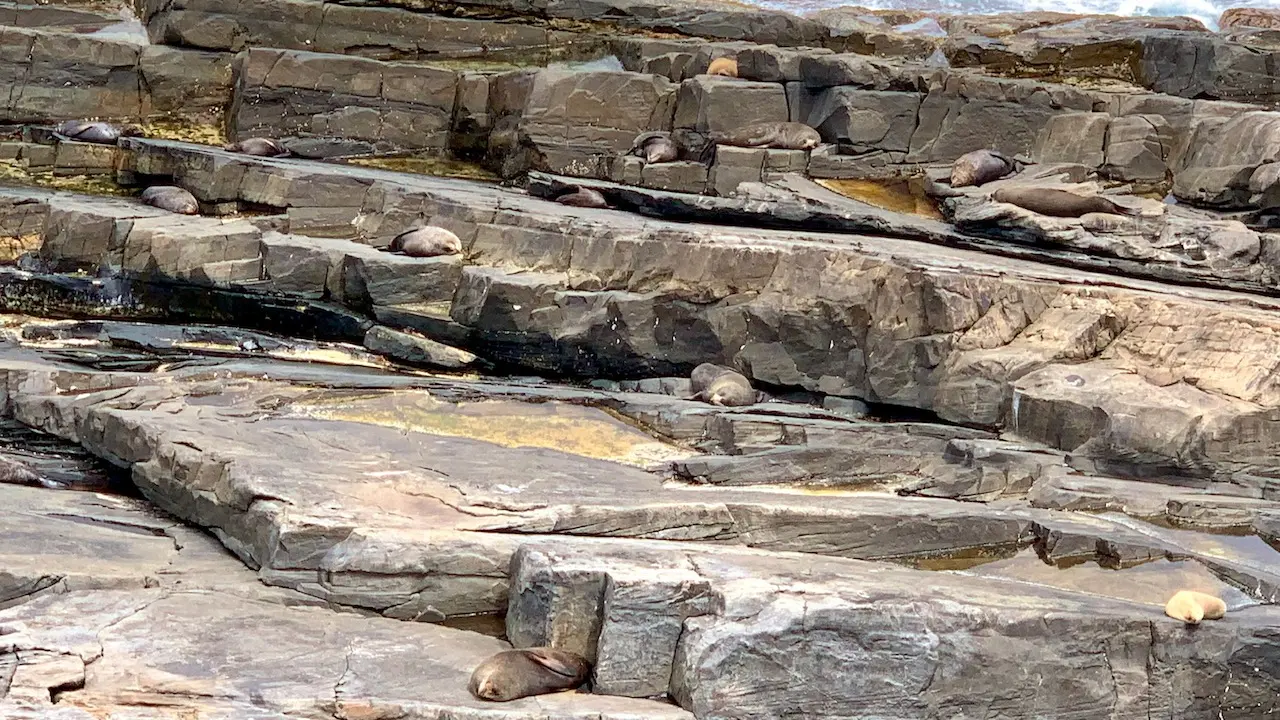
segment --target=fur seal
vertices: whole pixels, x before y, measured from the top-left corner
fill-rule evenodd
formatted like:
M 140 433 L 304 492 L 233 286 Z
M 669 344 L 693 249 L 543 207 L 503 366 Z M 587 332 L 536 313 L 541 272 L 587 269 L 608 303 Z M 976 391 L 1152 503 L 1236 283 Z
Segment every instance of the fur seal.
M 679 149 L 670 133 L 661 131 L 643 133 L 637 137 L 628 153 L 643 158 L 647 164 L 652 164 L 670 162 L 676 160 L 679 154 Z
M 1198 625 L 1202 619 L 1220 619 L 1226 615 L 1226 606 L 1223 600 L 1212 595 L 1195 591 L 1183 590 L 1175 593 L 1165 606 L 1165 614 L 1172 618 L 1182 621 L 1190 625 Z
M 433 226 L 424 226 L 407 231 L 393 238 L 388 249 L 395 251 L 399 251 L 410 257 L 430 257 L 462 253 L 462 243 L 456 234 L 444 228 Z
M 104 144 L 114 144 L 121 136 L 142 136 L 142 130 L 136 126 L 130 125 L 119 127 L 110 123 L 98 121 L 67 121 L 58 125 L 54 130 L 56 134 L 72 140 Z
M 706 72 L 706 75 L 738 78 L 738 64 L 735 58 L 722 57 L 711 61 Z
M 509 701 L 524 697 L 550 693 L 578 687 L 585 681 L 590 673 L 590 664 L 580 655 L 545 647 L 499 652 L 477 666 L 470 677 L 469 690 L 478 699 L 494 701 Z
M 571 206 L 593 208 L 608 208 L 609 206 L 603 195 L 599 191 L 588 188 L 578 187 L 574 190 L 561 194 L 555 198 L 555 202 Z
M 756 403 L 756 394 L 746 377 L 730 368 L 709 363 L 702 363 L 694 369 L 691 375 L 691 382 L 694 395 L 687 399 L 700 399 L 714 405 L 730 407 L 750 405 Z
M 1140 211 L 1123 207 L 1102 196 L 1096 195 L 1087 196 L 1061 189 L 1042 187 L 1003 187 L 993 192 L 992 199 L 998 202 L 1008 203 L 1042 215 L 1058 217 L 1078 217 L 1090 213 L 1105 213 L 1121 215 L 1139 215 Z
M 798 150 L 811 150 L 821 144 L 821 137 L 817 130 L 801 123 L 789 122 L 761 122 L 747 125 L 725 132 L 713 134 L 711 139 L 714 144 L 748 148 L 762 147 L 775 149 Z
M 195 197 L 185 189 L 175 186 L 153 186 L 147 188 L 141 193 L 140 198 L 144 203 L 178 214 L 194 215 L 199 214 L 199 206 Z
M 274 139 L 255 137 L 224 145 L 223 150 L 254 156 L 269 157 L 282 157 L 291 153 Z
M 950 177 L 950 183 L 953 188 L 968 186 L 978 186 L 1004 177 L 1021 169 L 1017 162 L 994 150 L 982 149 L 964 154 L 954 161 Z

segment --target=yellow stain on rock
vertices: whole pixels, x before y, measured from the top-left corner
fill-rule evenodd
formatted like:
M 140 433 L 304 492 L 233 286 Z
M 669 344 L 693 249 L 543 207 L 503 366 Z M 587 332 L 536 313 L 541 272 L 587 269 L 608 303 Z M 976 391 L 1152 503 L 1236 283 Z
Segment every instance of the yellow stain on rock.
M 426 155 L 409 155 L 405 156 L 361 157 L 348 159 L 349 164 L 391 171 L 432 176 L 457 178 L 488 182 L 496 182 L 500 179 L 491 172 L 476 164 L 438 156 Z
M 913 214 L 934 219 L 941 219 L 941 215 L 928 197 L 924 195 L 922 188 L 918 189 L 908 180 L 815 179 L 816 183 L 838 194 L 888 210 Z
M 607 460 L 640 467 L 691 456 L 697 453 L 658 440 L 599 409 L 555 402 L 533 403 L 503 400 L 455 403 L 439 401 L 423 393 L 386 394 L 376 399 L 354 401 L 349 397 L 335 397 L 292 406 L 293 413 L 313 418 L 377 425 L 412 432 L 474 439 L 509 448 L 543 448 L 594 459 Z

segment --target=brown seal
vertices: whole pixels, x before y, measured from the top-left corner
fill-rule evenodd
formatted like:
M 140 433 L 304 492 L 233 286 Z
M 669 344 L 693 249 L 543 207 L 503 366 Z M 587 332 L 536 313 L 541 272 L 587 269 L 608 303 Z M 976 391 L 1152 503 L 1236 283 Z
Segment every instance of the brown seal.
M 185 189 L 175 186 L 154 186 L 146 188 L 139 197 L 143 202 L 161 209 L 180 214 L 193 215 L 199 214 L 199 205 L 195 197 Z
M 54 129 L 55 133 L 68 139 L 103 144 L 114 144 L 121 136 L 138 136 L 143 135 L 141 129 L 133 125 L 119 127 L 110 123 L 98 121 L 67 121 L 60 124 Z
M 994 192 L 991 198 L 997 202 L 1008 203 L 1042 215 L 1058 217 L 1078 217 L 1090 213 L 1106 213 L 1122 215 L 1139 215 L 1141 211 L 1121 206 L 1104 197 L 1096 195 L 1085 196 L 1062 189 L 1042 187 L 1002 187 Z
M 978 186 L 1006 176 L 1019 170 L 1018 163 L 995 150 L 983 149 L 966 153 L 955 160 L 952 167 L 950 183 L 953 188 L 968 186 Z
M 730 368 L 709 363 L 702 363 L 694 369 L 691 375 L 691 382 L 694 395 L 688 399 L 700 399 L 717 406 L 741 406 L 755 404 L 756 394 L 746 377 Z
M 735 58 L 722 57 L 711 61 L 706 72 L 706 75 L 738 78 L 738 64 Z
M 288 150 L 276 140 L 267 138 L 259 138 L 255 137 L 224 145 L 224 150 L 253 156 L 270 157 L 282 157 L 290 154 Z
M 679 148 L 670 133 L 661 131 L 643 133 L 637 136 L 629 153 L 643 158 L 647 164 L 670 162 L 676 160 L 679 154 Z
M 407 231 L 393 238 L 388 249 L 395 251 L 399 251 L 410 257 L 431 257 L 445 255 L 457 254 L 462 252 L 462 243 L 456 234 L 444 228 L 432 226 L 426 226 Z
M 571 206 L 593 208 L 608 208 L 609 206 L 603 195 L 599 191 L 588 188 L 578 187 L 574 190 L 564 193 L 555 198 L 555 202 Z
M 729 131 L 713 134 L 711 138 L 712 144 L 748 148 L 764 148 L 794 150 L 811 150 L 821 144 L 821 135 L 814 129 L 804 124 L 791 122 L 763 122 L 746 125 Z
M 1165 606 L 1165 614 L 1172 618 L 1179 620 L 1191 625 L 1198 625 L 1202 619 L 1220 619 L 1226 615 L 1226 606 L 1224 601 L 1212 595 L 1195 591 L 1183 590 L 1175 593 Z
M 584 683 L 590 673 L 590 664 L 578 654 L 543 647 L 499 652 L 477 666 L 470 677 L 469 690 L 478 699 L 494 701 L 508 701 L 530 696 L 545 694 L 578 687 Z

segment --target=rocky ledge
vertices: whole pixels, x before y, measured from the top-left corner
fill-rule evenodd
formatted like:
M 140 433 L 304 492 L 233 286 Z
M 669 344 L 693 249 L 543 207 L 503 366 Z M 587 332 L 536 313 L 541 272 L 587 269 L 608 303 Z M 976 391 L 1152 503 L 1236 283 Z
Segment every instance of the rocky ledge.
M 317 0 L 18 3 L 0 1 L 5 133 L 0 143 L 0 498 L 0 657 L 0 716 L 19 718 L 733 718 L 928 717 L 1252 719 L 1280 711 L 1280 392 L 1273 376 L 1280 345 L 1272 15 L 1232 10 L 1215 33 L 1186 18 L 1077 17 L 1044 12 L 984 17 L 837 9 L 800 17 L 724 3 L 321 2 Z M 466 691 L 470 670 L 499 649 L 540 646 L 581 654 L 593 667 L 581 690 L 490 704 Z M 756 403 L 728 408 L 695 399 L 689 372 L 704 361 L 735 367 L 757 390 Z M 735 147 L 727 136 L 751 123 L 808 125 L 816 147 Z M 1224 599 L 1226 617 L 1192 626 L 1164 614 L 1165 601 L 1186 588 Z M 950 181 L 957 158 L 983 148 L 1000 153 L 1012 172 L 971 187 Z M 1103 211 L 1048 215 L 995 198 L 1068 190 Z M 111 142 L 88 142 L 55 123 L 93 116 L 136 125 Z M 406 250 L 403 233 L 429 225 L 458 244 L 436 254 Z M 149 186 L 175 186 L 196 214 L 171 213 L 134 196 Z M 634 141 L 657 132 L 676 157 L 642 161 Z M 249 138 L 271 138 L 269 158 L 222 148 Z M 591 208 L 556 202 L 568 191 L 601 199 Z

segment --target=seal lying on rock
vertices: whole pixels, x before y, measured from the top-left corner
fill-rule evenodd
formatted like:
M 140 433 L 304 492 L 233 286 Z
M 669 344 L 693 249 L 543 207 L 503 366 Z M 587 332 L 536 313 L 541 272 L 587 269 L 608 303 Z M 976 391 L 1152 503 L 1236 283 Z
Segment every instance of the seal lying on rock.
M 128 125 L 122 128 L 109 123 L 97 121 L 67 121 L 60 124 L 54 129 L 55 133 L 69 139 L 87 142 L 106 144 L 114 144 L 121 136 L 142 136 L 142 130 L 136 126 Z
M 393 238 L 389 246 L 389 250 L 401 252 L 410 257 L 431 257 L 445 255 L 457 254 L 462 252 L 462 243 L 456 234 L 444 228 L 432 226 L 426 226 L 407 231 Z
M 1122 215 L 1139 215 L 1141 211 L 1121 206 L 1104 197 L 1096 195 L 1085 196 L 1062 189 L 1042 187 L 1003 187 L 994 192 L 991 198 L 997 202 L 1008 203 L 1042 215 L 1058 217 L 1078 217 L 1090 213 L 1106 213 Z
M 801 123 L 789 122 L 761 122 L 747 125 L 726 132 L 713 134 L 711 139 L 714 144 L 748 148 L 760 147 L 764 148 L 794 150 L 811 150 L 821 144 L 821 137 L 817 130 Z
M 1198 625 L 1202 619 L 1219 619 L 1225 616 L 1226 606 L 1223 600 L 1211 595 L 1195 591 L 1184 590 L 1176 592 L 1165 606 L 1165 614 L 1172 618 L 1179 620 L 1191 625 Z
M 472 673 L 469 684 L 469 691 L 480 700 L 507 701 L 530 696 L 545 694 L 578 687 L 585 681 L 590 673 L 590 664 L 578 654 L 542 647 L 500 652 L 481 663 Z
M 224 150 L 253 156 L 270 157 L 282 157 L 291 153 L 274 139 L 255 137 L 224 145 Z
M 646 164 L 653 164 L 675 161 L 679 154 L 679 148 L 669 132 L 660 131 L 643 133 L 636 137 L 629 154 L 638 156 L 645 160 Z
M 599 191 L 588 188 L 578 187 L 574 190 L 564 193 L 555 198 L 555 202 L 571 206 L 593 208 L 608 208 L 609 206 L 603 195 Z
M 691 382 L 694 395 L 688 399 L 700 399 L 714 405 L 723 406 L 742 406 L 754 404 L 756 400 L 756 394 L 746 377 L 730 368 L 709 363 L 702 363 L 694 369 L 691 375 Z
M 738 64 L 735 58 L 722 57 L 711 61 L 706 72 L 706 75 L 738 78 Z
M 146 188 L 139 197 L 143 202 L 161 209 L 180 214 L 193 215 L 199 214 L 199 206 L 195 197 L 185 189 L 175 186 L 154 186 Z
M 982 149 L 967 153 L 954 160 L 950 177 L 951 187 L 978 186 L 999 179 L 1020 170 L 1019 163 L 994 150 Z

